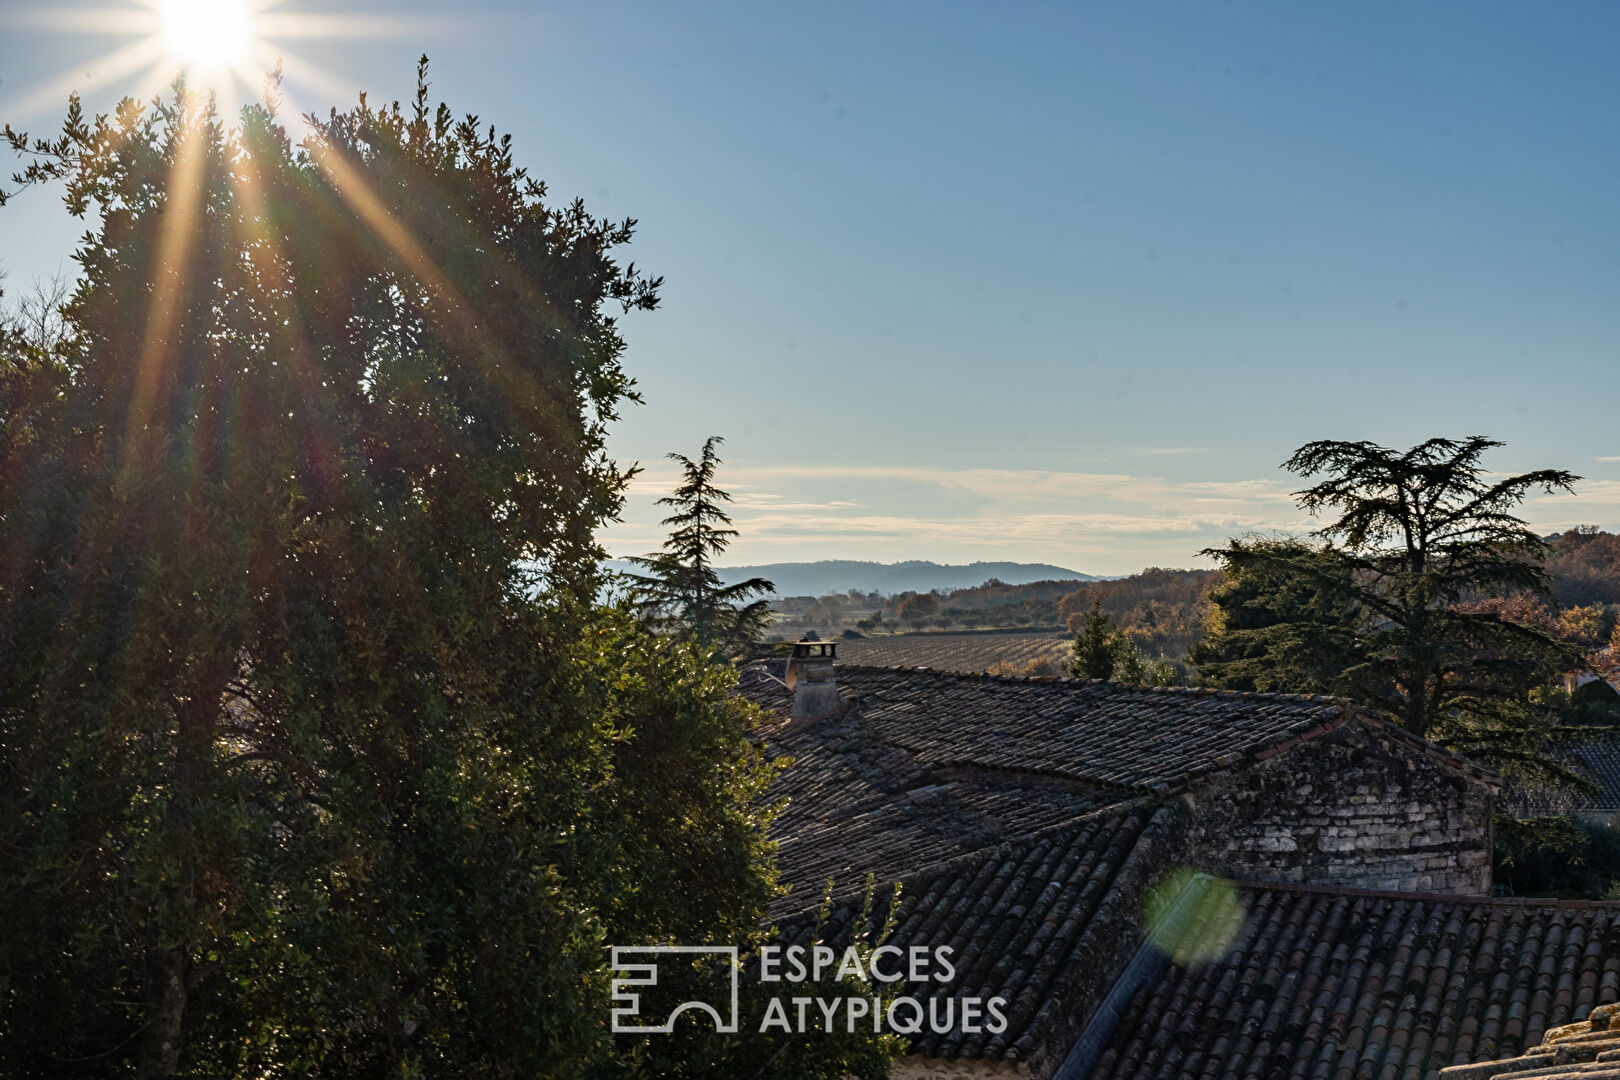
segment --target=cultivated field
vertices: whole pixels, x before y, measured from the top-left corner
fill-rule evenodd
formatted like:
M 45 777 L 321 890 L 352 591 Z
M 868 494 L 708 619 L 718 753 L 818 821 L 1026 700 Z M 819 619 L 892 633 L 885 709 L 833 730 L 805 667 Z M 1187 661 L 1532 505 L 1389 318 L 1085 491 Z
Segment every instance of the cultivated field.
M 922 632 L 838 641 L 838 658 L 847 663 L 877 666 L 929 667 L 939 670 L 983 672 L 998 664 L 1021 667 L 1035 660 L 1045 659 L 1059 665 L 1068 657 L 1072 641 L 1058 632 L 1028 633 L 980 633 Z

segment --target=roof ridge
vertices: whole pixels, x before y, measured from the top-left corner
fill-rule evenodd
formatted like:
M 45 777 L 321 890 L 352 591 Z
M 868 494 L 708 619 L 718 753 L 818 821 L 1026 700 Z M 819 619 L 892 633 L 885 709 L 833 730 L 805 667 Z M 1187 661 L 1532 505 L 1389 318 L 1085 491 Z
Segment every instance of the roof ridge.
M 1069 676 L 1006 675 L 979 671 L 961 671 L 923 666 L 868 664 L 839 661 L 836 668 L 877 672 L 903 672 L 953 678 L 1010 683 L 1079 686 L 1094 685 L 1110 685 L 1133 691 L 1174 696 L 1211 697 L 1224 699 L 1307 702 L 1351 708 L 1361 708 L 1349 699 L 1337 696 L 1238 690 L 1184 686 L 1159 687 L 1105 679 L 1081 679 Z
M 1541 907 L 1577 910 L 1584 909 L 1620 910 L 1620 900 L 1590 900 L 1575 898 L 1543 897 L 1508 897 L 1379 889 L 1367 889 L 1344 886 L 1278 882 L 1228 878 L 1235 888 L 1252 891 L 1270 891 L 1311 894 L 1334 897 L 1360 897 L 1376 899 L 1473 904 L 1513 907 Z

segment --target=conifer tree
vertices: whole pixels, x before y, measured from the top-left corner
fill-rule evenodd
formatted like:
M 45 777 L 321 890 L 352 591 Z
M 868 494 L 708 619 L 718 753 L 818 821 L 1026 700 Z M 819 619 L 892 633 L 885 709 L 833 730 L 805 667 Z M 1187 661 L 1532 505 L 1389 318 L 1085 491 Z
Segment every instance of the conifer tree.
M 1514 511 L 1533 492 L 1571 491 L 1579 477 L 1556 468 L 1498 477 L 1485 471 L 1480 458 L 1501 443 L 1478 435 L 1459 439 L 1434 438 L 1400 452 L 1370 442 L 1318 441 L 1299 448 L 1283 467 L 1316 483 L 1296 493 L 1302 509 L 1336 515 L 1314 533 L 1321 544 L 1236 541 L 1204 553 L 1220 560 L 1251 601 L 1274 606 L 1270 617 L 1253 610 L 1221 628 L 1199 655 L 1212 671 L 1272 688 L 1341 693 L 1383 713 L 1418 735 L 1479 757 L 1501 771 L 1564 781 L 1576 779 L 1549 751 L 1556 739 L 1584 734 L 1567 726 L 1541 692 L 1561 674 L 1581 663 L 1580 651 L 1529 625 L 1467 605 L 1482 596 L 1546 595 L 1545 544 Z
M 759 595 L 774 591 L 773 582 L 757 577 L 725 586 L 713 564 L 737 535 L 723 506 L 732 497 L 713 483 L 720 461 L 715 450 L 724 438 L 710 435 L 696 460 L 675 452 L 666 456 L 682 465 L 682 481 L 672 494 L 658 501 L 675 511 L 661 522 L 673 528 L 661 551 L 632 559 L 648 573 L 630 576 L 637 598 L 650 618 L 663 628 L 686 631 L 719 656 L 734 657 L 744 655 L 770 620 L 769 601 Z

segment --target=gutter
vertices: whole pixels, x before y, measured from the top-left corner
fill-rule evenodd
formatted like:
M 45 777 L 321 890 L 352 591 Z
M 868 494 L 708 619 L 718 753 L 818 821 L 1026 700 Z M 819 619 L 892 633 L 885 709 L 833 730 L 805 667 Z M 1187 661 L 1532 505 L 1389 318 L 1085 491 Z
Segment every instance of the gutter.
M 1189 927 L 1195 918 L 1198 905 L 1214 877 L 1205 873 L 1196 873 L 1188 880 L 1169 909 L 1148 930 L 1145 940 L 1121 973 L 1054 1075 L 1052 1080 L 1088 1080 L 1099 1062 L 1132 996 L 1143 986 L 1156 983 L 1170 966 L 1170 954 L 1156 944 L 1156 940 L 1177 940 Z

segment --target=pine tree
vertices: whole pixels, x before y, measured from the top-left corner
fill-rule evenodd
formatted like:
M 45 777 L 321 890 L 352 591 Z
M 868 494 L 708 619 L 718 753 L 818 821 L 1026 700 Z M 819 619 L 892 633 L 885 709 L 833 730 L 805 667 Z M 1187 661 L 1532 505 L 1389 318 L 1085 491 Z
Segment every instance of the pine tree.
M 1070 674 L 1075 678 L 1108 680 L 1113 678 L 1120 661 L 1120 650 L 1118 646 L 1119 631 L 1111 617 L 1102 607 L 1100 599 L 1094 599 L 1091 609 L 1083 616 L 1084 624 L 1074 643 L 1068 667 Z
M 768 599 L 748 599 L 774 591 L 774 583 L 758 577 L 724 586 L 713 564 L 737 535 L 723 506 L 732 497 L 713 483 L 717 467 L 722 463 L 715 452 L 723 437 L 709 436 L 696 461 L 676 452 L 666 455 L 682 466 L 683 480 L 672 494 L 658 501 L 676 511 L 661 522 L 673 528 L 661 551 L 631 560 L 649 573 L 630 576 L 637 600 L 649 618 L 662 628 L 688 632 L 714 653 L 731 658 L 744 654 L 757 639 L 771 617 Z

